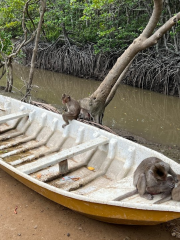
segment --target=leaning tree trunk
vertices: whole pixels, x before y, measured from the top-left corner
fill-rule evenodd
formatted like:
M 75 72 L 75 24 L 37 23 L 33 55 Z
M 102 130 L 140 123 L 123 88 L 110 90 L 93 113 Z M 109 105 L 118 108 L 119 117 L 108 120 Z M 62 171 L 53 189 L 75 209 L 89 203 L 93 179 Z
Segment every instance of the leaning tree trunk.
M 154 33 L 153 32 L 159 21 L 163 6 L 163 0 L 154 0 L 154 7 L 152 15 L 146 27 L 140 36 L 133 41 L 133 42 L 118 59 L 116 63 L 110 71 L 106 77 L 94 93 L 90 97 L 80 100 L 80 106 L 87 109 L 92 113 L 90 114 L 94 117 L 94 121 L 98 123 L 102 123 L 102 120 L 104 113 L 105 108 L 110 101 L 107 100 L 110 95 L 112 100 L 112 94 L 116 94 L 113 88 L 115 84 L 118 87 L 119 84 L 116 83 L 119 77 L 121 81 L 121 76 L 134 57 L 136 56 L 138 52 L 156 44 L 157 42 L 162 36 L 165 33 L 173 26 L 177 23 L 180 18 L 180 12 L 176 15 L 171 18 L 161 27 Z M 112 88 L 115 93 L 112 93 Z

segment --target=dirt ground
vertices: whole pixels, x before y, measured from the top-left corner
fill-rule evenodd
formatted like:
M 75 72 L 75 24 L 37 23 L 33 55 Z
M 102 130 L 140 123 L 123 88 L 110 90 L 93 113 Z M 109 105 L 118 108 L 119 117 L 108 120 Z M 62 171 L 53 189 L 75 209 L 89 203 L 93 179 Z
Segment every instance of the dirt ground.
M 82 240 L 86 239 L 91 240 L 99 239 L 100 240 L 160 240 L 158 239 L 168 240 L 175 239 L 175 237 L 171 236 L 171 227 L 167 223 L 155 226 L 138 226 L 116 225 L 95 221 L 79 214 L 53 202 L 47 199 L 23 185 L 0 169 L 0 224 L 0 240 L 18 239 L 39 240 L 41 239 L 46 240 L 77 239 Z M 178 147 L 164 146 L 159 144 L 151 143 L 142 138 L 140 138 L 122 130 L 115 130 L 118 134 L 129 138 L 144 145 L 159 151 L 168 156 L 177 160 L 180 158 L 180 151 Z M 176 221 L 172 221 L 171 224 L 176 223 Z

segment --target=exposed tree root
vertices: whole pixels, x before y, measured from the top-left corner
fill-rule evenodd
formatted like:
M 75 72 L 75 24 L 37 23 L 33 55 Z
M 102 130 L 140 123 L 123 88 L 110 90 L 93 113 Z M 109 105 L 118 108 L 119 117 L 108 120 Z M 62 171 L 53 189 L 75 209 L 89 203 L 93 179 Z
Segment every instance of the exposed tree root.
M 53 71 L 71 74 L 75 76 L 87 78 L 94 78 L 101 81 L 107 74 L 121 54 L 121 52 L 113 53 L 109 55 L 100 54 L 96 55 L 93 50 L 93 46 L 89 45 L 83 48 L 73 45 L 71 46 L 67 45 L 59 46 L 58 41 L 51 45 L 44 43 L 39 44 L 39 47 L 36 59 L 36 67 Z M 132 86 L 162 93 L 167 95 L 180 96 L 180 56 L 162 49 L 158 53 L 153 50 L 148 50 L 148 51 L 140 53 L 133 62 L 126 76 L 122 82 Z M 31 43 L 22 49 L 26 55 L 25 60 L 25 64 L 29 65 L 30 63 L 33 49 L 33 45 Z
M 153 91 L 162 93 L 168 95 L 176 96 L 180 97 L 180 56 L 169 53 L 166 51 L 162 51 L 157 57 L 157 53 L 151 51 L 151 52 L 142 53 L 138 55 L 138 56 L 134 61 L 129 70 L 123 82 L 124 83 L 136 87 L 146 89 Z
M 110 54 L 104 55 L 106 54 L 101 54 L 95 55 L 92 45 L 88 45 L 82 48 L 75 45 L 71 45 L 65 44 L 67 45 L 59 46 L 58 41 L 51 45 L 43 43 L 39 44 L 39 47 L 36 59 L 36 68 L 38 68 L 69 74 L 71 74 L 75 76 L 87 78 L 94 78 L 98 80 L 102 80 L 106 76 L 108 72 L 112 67 L 121 53 L 120 51 L 116 53 Z M 26 56 L 24 64 L 29 65 L 30 63 L 33 50 L 33 46 L 34 45 L 30 44 L 22 49 Z

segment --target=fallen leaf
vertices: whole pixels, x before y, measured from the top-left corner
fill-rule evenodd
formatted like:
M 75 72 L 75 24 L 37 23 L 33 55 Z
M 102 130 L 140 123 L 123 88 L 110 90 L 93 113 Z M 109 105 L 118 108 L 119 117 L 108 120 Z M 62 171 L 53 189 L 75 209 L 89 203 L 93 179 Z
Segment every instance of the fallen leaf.
M 81 178 L 77 177 L 71 177 L 72 180 L 75 181 L 79 180 Z
M 36 176 L 39 180 L 41 178 L 42 174 L 37 174 Z
M 14 211 L 15 214 L 17 214 L 17 207 L 18 209 L 17 205 Z
M 92 171 L 96 169 L 92 167 L 87 167 L 89 168 L 87 169 Z

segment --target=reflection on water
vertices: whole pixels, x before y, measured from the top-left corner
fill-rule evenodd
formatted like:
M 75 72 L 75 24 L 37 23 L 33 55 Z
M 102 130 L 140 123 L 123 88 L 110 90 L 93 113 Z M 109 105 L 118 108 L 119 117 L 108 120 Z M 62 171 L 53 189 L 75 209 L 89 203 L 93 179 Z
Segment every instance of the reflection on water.
M 111 127 L 125 129 L 133 133 L 153 141 L 165 144 L 171 144 L 180 146 L 180 102 L 179 98 L 167 96 L 160 94 L 124 85 L 121 85 L 118 90 L 115 97 L 106 109 L 104 120 L 104 124 Z M 96 90 L 100 83 L 96 81 L 83 79 L 63 74 L 42 70 L 36 69 L 35 72 L 33 84 L 37 86 L 33 90 L 32 95 L 38 98 L 43 99 L 48 103 L 61 105 L 61 97 L 62 93 L 67 93 L 76 99 L 80 99 L 86 97 Z M 14 77 L 15 87 L 19 89 L 23 87 L 23 81 L 19 79 L 28 80 L 29 68 L 15 64 L 14 69 Z M 5 78 L 1 81 L 1 85 L 2 85 Z

